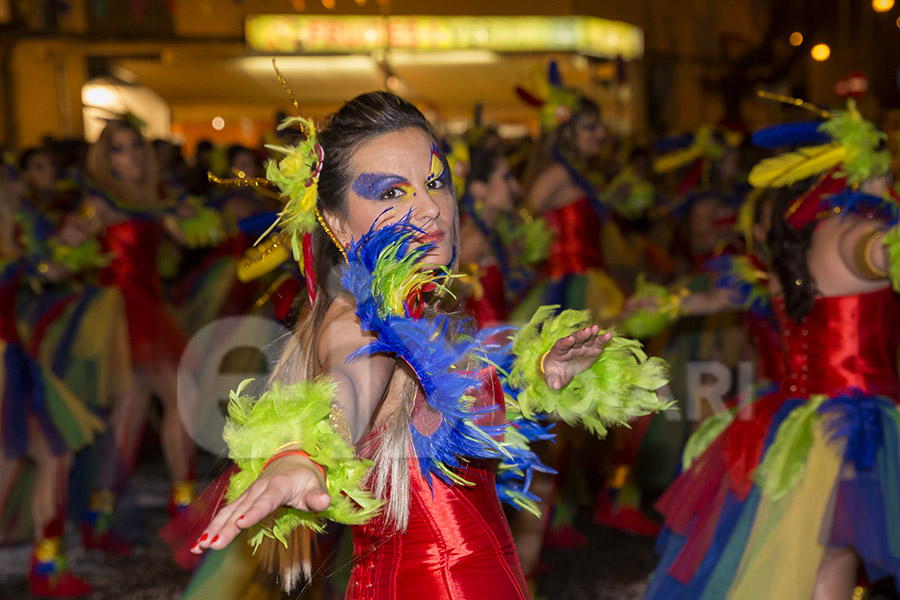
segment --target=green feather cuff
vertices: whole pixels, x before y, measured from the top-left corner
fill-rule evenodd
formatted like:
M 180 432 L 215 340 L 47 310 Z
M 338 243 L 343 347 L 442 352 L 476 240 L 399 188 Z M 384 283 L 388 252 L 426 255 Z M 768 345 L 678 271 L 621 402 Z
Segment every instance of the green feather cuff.
M 348 524 L 362 524 L 380 512 L 382 501 L 375 498 L 362 485 L 371 462 L 357 457 L 354 449 L 334 429 L 331 422 L 331 412 L 336 393 L 336 384 L 322 377 L 312 382 L 302 382 L 287 386 L 274 386 L 257 400 L 240 395 L 249 380 L 242 383 L 231 395 L 228 411 L 229 418 L 222 435 L 229 447 L 229 455 L 241 470 L 231 478 L 226 498 L 232 502 L 258 478 L 267 460 L 287 443 L 297 442 L 313 461 L 325 468 L 327 489 L 332 502 L 327 509 L 316 514 L 283 507 L 272 521 L 267 519 L 252 530 L 250 542 L 255 548 L 266 537 L 274 538 L 285 544 L 288 536 L 297 526 L 304 526 L 321 533 L 327 520 Z
M 888 270 L 894 291 L 900 292 L 900 224 L 889 230 L 885 236 L 884 243 L 887 248 L 889 256 L 889 265 Z
M 192 248 L 216 246 L 226 238 L 225 226 L 221 214 L 211 208 L 195 205 L 193 215 L 189 217 L 175 217 L 175 223 L 179 230 L 183 234 L 188 245 Z
M 566 310 L 553 318 L 557 306 L 544 306 L 537 311 L 529 324 L 520 330 L 513 342 L 513 352 L 516 356 L 509 379 L 511 385 L 522 390 L 517 399 L 519 409 L 525 418 L 533 419 L 534 413 L 546 413 L 571 425 L 580 424 L 598 436 L 604 436 L 610 426 L 627 424 L 630 419 L 669 408 L 671 404 L 657 397 L 656 391 L 667 383 L 668 365 L 660 358 L 648 358 L 638 341 L 614 336 L 592 366 L 579 374 L 562 390 L 551 390 L 539 370 L 540 358 L 561 338 L 592 324 L 588 311 Z

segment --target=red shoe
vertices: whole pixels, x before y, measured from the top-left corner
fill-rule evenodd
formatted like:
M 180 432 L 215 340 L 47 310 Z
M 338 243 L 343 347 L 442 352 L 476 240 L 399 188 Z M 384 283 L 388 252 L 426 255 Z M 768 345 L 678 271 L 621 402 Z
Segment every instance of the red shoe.
M 83 521 L 81 525 L 83 546 L 87 550 L 100 550 L 108 554 L 115 556 L 126 556 L 130 555 L 133 549 L 132 545 L 111 530 L 101 532 L 88 521 Z
M 66 569 L 65 558 L 61 552 L 61 542 L 59 537 L 42 539 L 35 547 L 28 578 L 31 595 L 37 597 L 61 597 L 68 598 L 84 596 L 92 592 L 92 587 L 86 582 L 72 574 Z
M 132 546 L 118 535 L 112 528 L 114 513 L 115 495 L 109 490 L 99 490 L 92 494 L 89 509 L 83 513 L 81 527 L 83 546 L 87 550 L 97 549 L 116 556 L 128 556 L 132 550 Z

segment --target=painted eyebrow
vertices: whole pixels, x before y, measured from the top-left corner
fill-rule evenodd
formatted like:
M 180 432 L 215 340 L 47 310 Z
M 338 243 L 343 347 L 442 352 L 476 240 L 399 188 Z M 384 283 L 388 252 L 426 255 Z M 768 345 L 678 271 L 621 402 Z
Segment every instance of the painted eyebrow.
M 380 173 L 362 173 L 357 178 L 352 186 L 353 191 L 360 197 L 370 200 L 376 200 L 380 198 L 381 194 L 395 185 L 409 183 L 404 177 L 392 174 Z

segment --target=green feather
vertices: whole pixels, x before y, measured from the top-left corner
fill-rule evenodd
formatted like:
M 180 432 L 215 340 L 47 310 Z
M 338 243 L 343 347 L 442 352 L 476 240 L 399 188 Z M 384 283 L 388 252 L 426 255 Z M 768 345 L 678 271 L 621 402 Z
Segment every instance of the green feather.
M 683 470 L 687 470 L 693 463 L 709 446 L 733 421 L 736 413 L 736 409 L 731 409 L 720 412 L 704 420 L 694 433 L 689 438 L 682 455 L 682 466 Z
M 890 170 L 890 160 L 888 152 L 881 147 L 887 136 L 871 122 L 863 118 L 857 109 L 855 100 L 849 99 L 846 111 L 833 111 L 830 118 L 819 126 L 819 131 L 824 132 L 840 143 L 847 150 L 842 165 L 836 176 L 846 177 L 848 185 L 858 184 L 873 176 L 885 174 Z
M 643 272 L 637 278 L 635 292 L 631 300 L 654 299 L 658 301 L 654 308 L 642 308 L 634 311 L 623 320 L 621 326 L 626 335 L 642 339 L 646 339 L 657 335 L 678 318 L 680 306 L 679 297 L 670 293 L 666 287 L 646 281 Z
M 773 500 L 777 500 L 785 496 L 802 478 L 805 471 L 806 461 L 814 440 L 813 425 L 816 420 L 818 407 L 825 399 L 825 395 L 816 395 L 807 402 L 793 410 L 780 426 L 773 441 L 755 474 L 755 478 L 766 496 Z
M 656 392 L 668 382 L 668 365 L 660 358 L 648 358 L 637 341 L 614 336 L 591 367 L 575 376 L 567 386 L 560 390 L 551 390 L 539 370 L 540 359 L 559 339 L 592 324 L 588 311 L 567 310 L 554 317 L 556 306 L 542 306 L 535 314 L 530 323 L 520 330 L 513 342 L 512 350 L 516 356 L 509 378 L 510 384 L 522 390 L 518 396 L 518 409 L 525 418 L 531 419 L 535 413 L 546 413 L 571 425 L 582 425 L 596 435 L 602 437 L 611 426 L 627 424 L 630 419 L 669 408 L 671 404 L 657 397 Z
M 889 230 L 884 238 L 884 243 L 888 251 L 889 257 L 889 265 L 888 269 L 894 291 L 900 292 L 900 224 Z
M 330 416 L 336 393 L 336 384 L 324 377 L 311 382 L 303 382 L 287 386 L 276 385 L 257 400 L 241 395 L 248 381 L 244 381 L 232 394 L 228 408 L 229 418 L 223 433 L 231 458 L 241 470 L 232 477 L 226 497 L 231 502 L 247 489 L 259 476 L 267 460 L 285 444 L 295 442 L 326 470 L 326 482 L 331 503 L 327 509 L 315 514 L 291 508 L 281 508 L 272 525 L 257 525 L 251 535 L 251 543 L 256 547 L 266 536 L 285 542 L 289 533 L 298 526 L 305 526 L 317 532 L 322 532 L 327 520 L 348 524 L 363 524 L 379 512 L 383 502 L 364 489 L 362 484 L 372 463 L 357 457 L 354 449 L 332 428 Z

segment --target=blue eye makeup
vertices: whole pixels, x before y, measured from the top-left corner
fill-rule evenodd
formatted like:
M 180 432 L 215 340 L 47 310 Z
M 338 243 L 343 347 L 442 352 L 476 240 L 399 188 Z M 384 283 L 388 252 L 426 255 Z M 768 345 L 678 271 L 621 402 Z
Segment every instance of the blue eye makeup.
M 358 176 L 352 186 L 352 190 L 359 196 L 365 199 L 374 201 L 394 199 L 406 194 L 415 195 L 413 187 L 405 178 L 396 175 L 377 173 L 363 173 Z

